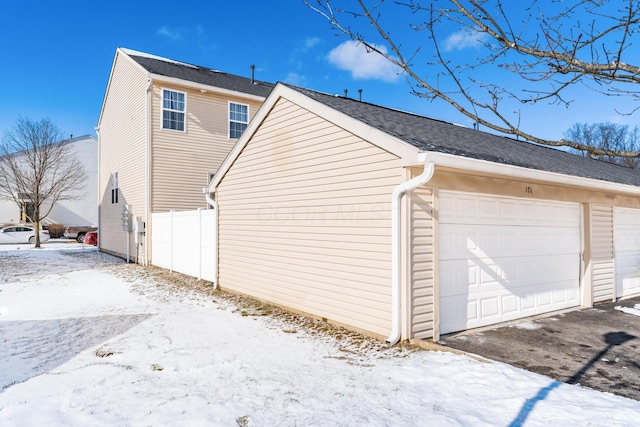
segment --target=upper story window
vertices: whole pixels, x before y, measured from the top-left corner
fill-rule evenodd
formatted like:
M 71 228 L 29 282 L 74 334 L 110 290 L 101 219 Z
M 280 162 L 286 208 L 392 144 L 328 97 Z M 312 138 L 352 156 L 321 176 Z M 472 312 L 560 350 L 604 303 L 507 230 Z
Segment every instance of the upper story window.
M 118 172 L 113 172 L 111 178 L 111 203 L 113 204 L 117 204 L 118 202 L 118 185 L 119 187 L 118 178 Z
M 229 137 L 233 139 L 239 138 L 248 125 L 249 111 L 249 106 L 244 104 L 240 104 L 231 102 L 229 104 Z
M 163 96 L 162 111 L 162 128 L 183 131 L 185 130 L 186 93 L 164 89 L 162 91 Z

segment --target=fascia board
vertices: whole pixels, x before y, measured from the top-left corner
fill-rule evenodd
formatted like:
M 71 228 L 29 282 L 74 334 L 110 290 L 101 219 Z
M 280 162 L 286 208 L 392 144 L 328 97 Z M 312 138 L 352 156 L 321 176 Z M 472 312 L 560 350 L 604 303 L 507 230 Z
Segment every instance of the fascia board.
M 426 152 L 427 157 L 438 166 L 493 175 L 532 180 L 554 184 L 561 184 L 589 189 L 593 190 L 606 191 L 629 194 L 635 196 L 640 196 L 640 187 L 612 182 L 546 171 L 532 169 L 516 166 L 503 164 L 437 152 Z

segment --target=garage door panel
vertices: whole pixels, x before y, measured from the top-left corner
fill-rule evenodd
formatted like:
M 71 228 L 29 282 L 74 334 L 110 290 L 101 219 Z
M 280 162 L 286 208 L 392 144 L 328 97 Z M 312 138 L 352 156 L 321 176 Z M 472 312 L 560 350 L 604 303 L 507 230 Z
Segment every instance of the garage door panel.
M 534 200 L 467 194 L 445 191 L 441 191 L 439 195 L 439 201 L 440 221 L 448 223 L 469 224 L 527 225 L 534 222 L 559 227 L 567 226 L 572 227 L 579 223 L 579 208 L 577 204 L 538 200 Z
M 572 281 L 579 281 L 579 269 L 575 267 L 579 260 L 577 254 L 511 257 L 493 261 L 491 258 L 440 261 L 441 278 L 440 293 L 443 296 L 464 295 L 469 293 L 498 291 L 509 288 L 512 293 L 521 293 L 518 289 L 537 284 Z
M 629 277 L 622 277 L 620 280 L 620 289 L 619 296 L 624 297 L 634 295 L 640 293 L 640 278 L 637 277 L 637 274 L 631 275 L 630 273 Z
M 640 210 L 627 208 L 615 208 L 614 213 L 614 242 L 615 264 L 616 297 L 626 297 L 640 294 Z
M 563 309 L 573 307 L 579 304 L 579 290 L 575 289 L 575 281 L 571 280 L 562 282 L 550 283 L 544 286 L 536 285 L 521 287 L 516 295 L 506 288 L 487 296 L 476 298 L 472 294 L 441 297 L 441 309 L 440 326 L 443 333 L 479 327 Z
M 577 204 L 488 196 L 442 191 L 439 196 L 445 201 L 440 206 L 440 322 L 441 334 L 520 318 L 579 305 L 580 299 L 580 210 Z
M 440 259 L 446 260 L 453 259 L 464 259 L 469 257 L 482 258 L 487 257 L 491 258 L 508 256 L 533 255 L 575 253 L 580 251 L 579 228 L 494 225 L 450 224 L 440 224 Z

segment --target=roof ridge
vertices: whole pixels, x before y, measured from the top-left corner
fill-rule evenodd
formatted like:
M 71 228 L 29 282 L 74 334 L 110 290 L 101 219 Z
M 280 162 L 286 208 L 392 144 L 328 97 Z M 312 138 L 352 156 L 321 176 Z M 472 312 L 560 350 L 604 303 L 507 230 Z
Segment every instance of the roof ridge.
M 538 147 L 561 152 L 572 155 L 576 155 L 576 154 L 563 150 L 558 147 L 550 146 L 529 141 L 508 135 L 497 133 L 488 132 L 484 130 L 469 127 L 465 125 L 427 116 L 423 114 L 404 110 L 370 102 L 356 99 L 338 94 L 333 94 L 313 89 L 306 88 L 283 83 L 284 84 L 299 91 L 305 91 L 319 94 L 325 96 L 347 100 L 353 102 L 365 104 L 369 106 L 397 113 L 409 115 L 417 118 L 439 123 L 460 128 L 466 131 L 474 131 L 494 137 L 502 138 L 508 141 L 533 145 Z
M 175 64 L 180 65 L 191 67 L 196 69 L 201 68 L 208 69 L 208 68 L 176 60 L 144 52 L 138 51 L 131 49 L 121 47 L 119 49 L 129 56 L 135 56 L 153 59 Z
M 326 96 L 348 100 L 354 102 L 365 104 L 370 106 L 408 115 L 445 124 L 459 127 L 470 130 L 476 130 L 480 132 L 485 132 L 480 130 L 470 128 L 465 125 L 431 117 L 418 113 L 400 109 L 384 105 L 361 100 L 338 94 L 334 94 L 307 88 L 291 85 L 286 83 L 282 83 L 299 91 L 305 91 L 314 92 Z M 514 141 L 514 139 L 504 135 L 492 134 L 493 135 L 503 137 Z

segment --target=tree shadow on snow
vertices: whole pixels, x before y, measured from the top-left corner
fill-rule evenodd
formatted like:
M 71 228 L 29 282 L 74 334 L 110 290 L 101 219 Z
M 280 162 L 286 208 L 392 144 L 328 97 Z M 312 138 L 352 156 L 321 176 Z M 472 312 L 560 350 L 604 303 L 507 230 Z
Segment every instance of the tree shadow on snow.
M 596 362 L 602 358 L 615 346 L 621 345 L 628 341 L 635 339 L 636 337 L 625 332 L 611 332 L 604 334 L 603 338 L 607 346 L 594 356 L 578 371 L 570 378 L 565 382 L 569 384 L 579 384 L 580 380 L 585 374 Z M 537 403 L 546 399 L 550 392 L 560 386 L 563 382 L 553 381 L 550 385 L 539 390 L 536 395 L 526 401 L 513 421 L 509 425 L 509 427 L 518 427 L 523 426 L 528 417 L 535 407 Z
M 0 321 L 0 393 L 12 385 L 26 381 L 34 377 L 48 372 L 63 364 L 85 350 L 100 344 L 130 329 L 153 315 L 149 314 L 135 314 L 133 315 L 113 315 L 90 317 L 46 320 L 16 321 Z

